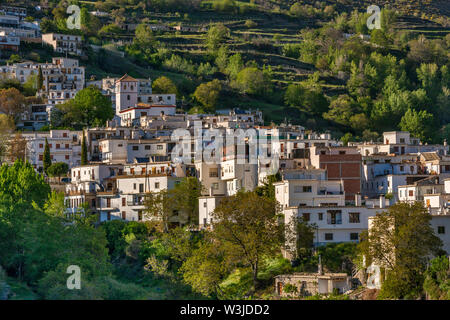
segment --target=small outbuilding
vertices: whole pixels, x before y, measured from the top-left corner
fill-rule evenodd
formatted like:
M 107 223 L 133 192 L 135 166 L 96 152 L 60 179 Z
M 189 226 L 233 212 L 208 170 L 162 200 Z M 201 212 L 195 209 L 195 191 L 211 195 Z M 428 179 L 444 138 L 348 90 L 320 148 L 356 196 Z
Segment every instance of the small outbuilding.
M 309 296 L 317 294 L 329 294 L 336 290 L 340 293 L 344 293 L 351 289 L 351 277 L 344 273 L 292 273 L 294 274 L 279 275 L 275 277 L 275 283 L 276 293 L 281 296 L 288 296 L 292 294 L 303 296 Z

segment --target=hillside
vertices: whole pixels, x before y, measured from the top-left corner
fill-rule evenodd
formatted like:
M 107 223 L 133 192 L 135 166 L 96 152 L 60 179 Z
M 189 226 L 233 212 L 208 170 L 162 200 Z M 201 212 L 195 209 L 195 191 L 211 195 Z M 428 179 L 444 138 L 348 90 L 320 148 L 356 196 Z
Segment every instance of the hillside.
M 411 43 L 423 35 L 440 52 L 424 62 L 437 64 L 438 69 L 449 63 L 449 7 L 445 1 L 320 1 L 287 1 L 177 0 L 157 2 L 149 1 L 78 1 L 79 5 L 86 10 L 85 24 L 79 32 L 85 38 L 85 55 L 80 62 L 85 65 L 88 79 L 99 79 L 106 76 L 120 76 L 127 72 L 133 76 L 157 78 L 165 75 L 177 85 L 181 109 L 205 108 L 194 94 L 197 87 L 214 79 L 221 80 L 220 96 L 214 104 L 214 110 L 233 107 L 263 109 L 267 123 L 287 121 L 303 125 L 310 129 L 322 131 L 328 130 L 340 137 L 346 133 L 361 138 L 365 127 L 370 132 L 400 128 L 400 121 L 408 107 L 380 116 L 375 104 L 383 102 L 383 79 L 357 81 L 352 65 L 363 67 L 370 59 L 371 54 L 396 57 L 398 65 L 403 59 L 409 84 L 405 84 L 405 89 L 419 90 L 421 85 L 417 75 L 410 72 L 420 67 L 422 57 L 411 59 Z M 39 11 L 32 9 L 33 2 L 25 1 L 30 15 L 44 21 L 43 32 L 74 33 L 64 27 L 66 16 L 63 4 L 49 1 L 48 6 Z M 260 92 L 250 93 L 236 78 L 239 72 L 245 68 L 257 67 L 271 83 Z M 369 15 L 365 13 L 368 6 L 374 4 L 379 5 L 386 18 L 381 30 L 368 30 L 365 23 Z M 21 58 L 47 62 L 55 53 L 39 45 L 28 45 L 21 51 Z M 446 90 L 433 96 L 432 101 L 418 102 L 427 106 L 426 110 L 434 114 L 431 105 L 437 103 L 439 95 L 443 110 L 449 108 Z M 138 43 L 135 30 L 140 23 L 154 28 L 149 34 L 144 34 L 145 50 Z M 330 111 L 330 107 L 342 94 L 351 106 L 349 110 Z M 363 87 L 366 98 L 372 100 L 369 107 L 357 99 Z M 108 17 L 95 17 L 88 13 L 97 10 L 106 12 Z M 431 136 L 425 134 L 425 139 L 437 141 L 443 136 Z M 208 32 L 215 26 L 222 26 L 216 35 Z M 235 56 L 237 65 L 227 65 L 230 58 Z M 297 97 L 286 98 L 288 87 Z M 444 130 L 447 119 L 437 124 Z M 409 107 L 415 98 L 406 98 Z M 357 34 L 364 34 L 366 38 L 361 41 Z M 306 90 L 302 97 L 299 87 Z M 103 50 L 93 49 L 93 45 Z M 348 119 L 340 119 L 339 114 Z

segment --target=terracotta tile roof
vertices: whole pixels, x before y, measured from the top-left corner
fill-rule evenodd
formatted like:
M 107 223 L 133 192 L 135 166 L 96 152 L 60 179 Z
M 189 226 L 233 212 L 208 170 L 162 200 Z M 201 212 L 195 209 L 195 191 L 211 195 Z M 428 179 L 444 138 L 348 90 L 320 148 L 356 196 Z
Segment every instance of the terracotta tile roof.
M 138 82 L 138 80 L 136 80 L 136 79 L 132 77 L 127 74 L 126 74 L 123 76 L 118 80 L 116 81 L 119 82 L 125 81 L 130 82 Z
M 440 160 L 440 159 L 439 155 L 435 152 L 424 152 L 420 155 L 422 155 L 425 161 L 427 161 Z

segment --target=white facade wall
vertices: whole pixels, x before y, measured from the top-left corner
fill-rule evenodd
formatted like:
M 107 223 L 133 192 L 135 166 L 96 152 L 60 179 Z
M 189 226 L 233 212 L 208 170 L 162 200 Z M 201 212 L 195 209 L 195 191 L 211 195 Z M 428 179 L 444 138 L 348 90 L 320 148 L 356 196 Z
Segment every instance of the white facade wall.
M 283 208 L 295 206 L 317 206 L 329 204 L 334 204 L 342 207 L 345 203 L 345 195 L 343 191 L 343 184 L 339 181 L 317 180 L 311 180 L 303 179 L 301 180 L 286 180 L 275 184 L 275 192 L 276 200 L 281 204 Z

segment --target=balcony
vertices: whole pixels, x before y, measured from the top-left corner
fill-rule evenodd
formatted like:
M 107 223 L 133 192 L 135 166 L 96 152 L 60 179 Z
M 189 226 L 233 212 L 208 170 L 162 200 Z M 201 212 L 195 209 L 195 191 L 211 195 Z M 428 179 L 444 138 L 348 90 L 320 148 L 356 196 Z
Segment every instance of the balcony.
M 127 206 L 144 206 L 145 202 L 144 200 L 139 200 L 141 201 L 127 201 Z
M 318 190 L 317 195 L 342 195 L 345 193 L 341 191 L 332 191 L 322 190 Z

